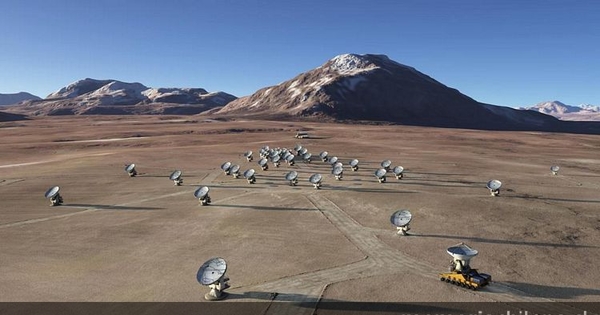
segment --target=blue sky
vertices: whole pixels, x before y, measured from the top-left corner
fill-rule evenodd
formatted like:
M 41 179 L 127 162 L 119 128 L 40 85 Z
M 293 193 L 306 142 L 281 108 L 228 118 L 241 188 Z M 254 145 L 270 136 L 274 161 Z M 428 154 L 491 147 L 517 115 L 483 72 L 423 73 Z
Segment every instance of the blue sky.
M 558 100 L 571 105 L 586 103 L 600 105 L 600 0 L 534 0 L 526 1 L 456 0 L 339 1 L 191 0 L 155 1 L 119 0 L 7 0 L 0 3 L 0 94 L 27 91 L 42 97 L 68 84 L 83 78 L 108 79 L 142 83 L 150 87 L 201 87 L 211 91 L 223 91 L 239 96 L 248 95 L 263 87 L 277 84 L 322 64 L 334 56 L 345 53 L 364 53 L 385 54 L 395 61 L 408 65 L 481 102 L 514 107 L 531 105 L 548 100 Z

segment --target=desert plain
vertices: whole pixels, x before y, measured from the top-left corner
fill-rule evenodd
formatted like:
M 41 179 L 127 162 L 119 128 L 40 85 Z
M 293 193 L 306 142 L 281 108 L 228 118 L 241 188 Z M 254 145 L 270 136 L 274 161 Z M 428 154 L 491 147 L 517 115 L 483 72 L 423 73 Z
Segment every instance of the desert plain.
M 214 256 L 226 259 L 230 286 L 226 300 L 211 303 L 256 302 L 257 313 L 281 313 L 276 302 L 303 302 L 293 313 L 336 313 L 334 309 L 319 306 L 328 301 L 392 303 L 401 302 L 550 302 L 569 308 L 572 302 L 600 302 L 600 155 L 600 136 L 541 132 L 508 132 L 387 125 L 229 119 L 214 119 L 208 116 L 64 116 L 0 123 L 0 302 L 203 302 L 208 289 L 198 283 L 195 276 L 201 264 Z M 451 258 L 445 249 L 462 241 L 479 251 L 470 266 L 493 276 L 491 285 L 474 291 L 439 281 L 439 273 L 447 271 Z M 257 163 L 260 147 L 293 149 L 299 143 L 314 155 L 310 164 L 297 158 L 294 167 L 285 164 L 262 171 Z M 389 176 L 386 183 L 379 183 L 373 173 L 386 158 L 406 169 L 402 180 Z M 410 235 L 398 235 L 389 215 L 402 208 L 413 212 Z M 225 174 L 220 167 L 226 161 L 256 170 L 256 184 Z M 331 173 L 331 166 L 316 157 L 324 149 L 345 164 L 344 177 L 338 182 Z M 53 208 L 43 196 L 47 189 L 58 184 L 65 204 Z M 212 203 L 203 207 L 192 194 L 200 186 L 209 186 Z M 503 182 L 500 195 L 493 198 L 484 184 L 494 178 Z M 321 190 L 314 189 L 307 179 L 316 172 L 324 175 Z M 290 186 L 283 176 L 292 169 L 300 173 L 298 186 Z M 183 185 L 177 186 L 167 177 L 175 170 L 182 170 Z M 129 178 L 123 167 L 134 162 L 139 176 Z M 353 173 L 347 164 L 352 158 L 360 159 L 359 170 Z M 309 139 L 294 139 L 297 130 L 309 131 Z M 255 161 L 247 162 L 242 153 L 252 149 Z M 561 166 L 558 175 L 550 174 L 551 165 Z

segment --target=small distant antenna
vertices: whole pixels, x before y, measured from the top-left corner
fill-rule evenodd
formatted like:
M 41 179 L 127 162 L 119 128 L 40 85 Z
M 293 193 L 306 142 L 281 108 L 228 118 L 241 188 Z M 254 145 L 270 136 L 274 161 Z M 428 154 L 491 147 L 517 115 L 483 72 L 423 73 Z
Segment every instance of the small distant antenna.
M 353 171 L 357 171 L 359 169 L 358 164 L 359 164 L 359 160 L 358 159 L 354 159 L 350 161 L 349 164 L 352 170 Z
M 404 168 L 401 166 L 396 166 L 395 168 L 394 166 L 393 172 L 398 180 L 399 180 L 403 178 L 403 174 Z
M 238 164 L 231 166 L 230 171 L 230 172 L 235 179 L 239 178 L 240 172 L 239 174 L 240 166 L 241 165 L 236 165 Z
M 209 293 L 205 294 L 205 299 L 211 301 L 224 299 L 227 295 L 227 293 L 223 291 L 231 286 L 227 283 L 230 279 L 225 275 L 227 268 L 227 263 L 223 258 L 217 257 L 209 260 L 202 264 L 197 273 L 197 281 L 204 286 L 208 286 L 211 290 Z
M 137 174 L 137 170 L 136 172 L 135 167 L 136 165 L 132 163 L 133 164 L 130 164 L 125 167 L 125 171 L 127 172 L 130 177 L 135 177 Z
M 285 178 L 289 181 L 291 186 L 296 186 L 298 182 L 297 177 L 298 177 L 298 173 L 295 171 L 290 171 L 290 172 L 286 174 Z
M 494 179 L 487 182 L 486 186 L 490 191 L 491 196 L 498 196 L 500 192 L 500 188 L 502 185 L 501 181 L 497 180 Z
M 47 190 L 48 191 L 44 194 L 45 198 L 50 200 L 51 206 L 58 206 L 62 204 L 63 203 L 63 199 L 59 192 L 60 189 L 59 186 L 54 186 Z
M 342 163 L 338 161 L 339 162 L 335 162 L 332 166 L 332 169 L 339 167 L 342 167 L 343 169 L 343 163 Z
M 334 157 L 330 157 L 328 161 L 328 163 L 332 165 L 336 163 L 338 161 L 338 157 L 336 156 L 332 156 Z
M 255 170 L 253 169 L 247 169 L 243 174 L 244 178 L 246 178 L 249 184 L 254 184 L 256 180 L 255 175 Z
M 322 151 L 319 155 L 320 159 L 321 157 L 322 162 L 327 162 L 328 158 L 328 152 L 326 151 Z
M 343 177 L 343 167 L 341 166 L 337 166 L 333 168 L 332 173 L 335 176 L 336 180 L 341 180 Z
M 412 219 L 412 215 L 410 211 L 408 210 L 398 210 L 392 214 L 390 220 L 393 225 L 397 227 L 397 234 L 407 235 L 409 230 L 410 230 L 409 223 L 410 223 Z
M 294 161 L 295 156 L 294 155 L 290 153 L 285 159 L 288 164 L 288 165 L 293 166 L 295 162 Z
M 310 152 L 306 152 L 303 156 L 303 160 L 306 162 L 310 164 L 311 162 L 312 154 Z
M 387 173 L 389 170 L 390 172 L 390 167 L 392 163 L 390 160 L 385 160 L 381 162 L 381 167 L 385 169 Z
M 296 153 L 297 156 L 298 154 L 303 148 L 303 146 L 299 144 L 298 144 L 294 147 L 294 150 Z
M 206 186 L 204 186 L 199 188 L 194 192 L 194 196 L 199 199 L 199 201 L 203 206 L 211 203 L 211 199 L 208 194 L 210 189 Z
M 386 182 L 386 175 L 387 171 L 383 168 L 381 168 L 375 171 L 375 175 L 380 183 L 382 183 Z
M 309 182 L 312 183 L 315 189 L 320 189 L 321 185 L 322 178 L 321 174 L 317 174 L 310 175 Z
M 271 160 L 275 167 L 279 167 L 280 165 L 280 157 L 277 153 L 277 155 L 273 155 L 271 159 Z
M 253 153 L 252 151 L 248 151 L 244 153 L 244 156 L 248 162 L 251 162 L 253 159 Z
M 183 182 L 183 179 L 181 178 L 182 174 L 182 171 L 178 170 L 175 170 L 169 177 L 169 179 L 173 181 L 176 186 L 180 186 Z
M 264 158 L 261 158 L 258 162 L 259 166 L 261 166 L 261 169 L 264 171 L 268 170 L 268 166 L 267 162 L 268 162 L 266 158 L 262 157 Z
M 230 162 L 226 162 L 221 165 L 221 169 L 223 170 L 226 175 L 230 175 L 230 170 L 232 163 Z
M 555 165 L 550 168 L 550 169 L 553 175 L 557 175 L 560 168 L 560 167 Z

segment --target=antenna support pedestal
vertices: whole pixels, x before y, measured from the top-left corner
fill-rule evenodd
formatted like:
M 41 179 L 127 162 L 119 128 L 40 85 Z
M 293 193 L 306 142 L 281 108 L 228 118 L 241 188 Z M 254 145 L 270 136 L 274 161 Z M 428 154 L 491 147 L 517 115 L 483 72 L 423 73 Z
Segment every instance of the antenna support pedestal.
M 386 182 L 386 177 L 382 177 L 378 179 L 379 183 L 382 183 Z
M 491 196 L 498 196 L 500 192 L 500 189 L 494 189 L 496 190 L 490 189 L 490 192 Z
M 231 286 L 228 284 L 229 278 L 225 277 L 223 277 L 217 282 L 213 284 L 209 285 L 210 291 L 210 292 L 205 294 L 205 299 L 209 301 L 222 300 L 229 294 L 223 291 Z
M 51 206 L 58 206 L 62 204 L 63 203 L 63 199 L 61 195 L 60 197 L 60 194 L 56 194 L 54 197 L 50 198 L 50 200 Z
M 176 180 L 172 180 L 174 181 L 174 185 L 179 186 L 181 186 L 182 182 L 183 184 L 183 179 L 174 179 Z
M 402 227 L 397 227 L 397 234 L 400 234 L 405 236 L 408 235 L 408 231 L 410 230 L 410 227 L 407 225 Z

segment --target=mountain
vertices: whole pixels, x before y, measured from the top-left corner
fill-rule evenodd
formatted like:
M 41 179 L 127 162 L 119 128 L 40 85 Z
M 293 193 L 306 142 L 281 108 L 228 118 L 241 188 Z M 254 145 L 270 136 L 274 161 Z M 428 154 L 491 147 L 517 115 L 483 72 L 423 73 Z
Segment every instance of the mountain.
M 9 109 L 13 112 L 18 112 L 33 115 L 69 115 L 74 114 L 78 115 L 95 114 L 196 114 L 217 107 L 223 106 L 237 97 L 223 92 L 216 92 L 210 93 L 201 88 L 150 88 L 140 83 L 130 83 L 113 80 L 99 80 L 87 78 L 68 85 L 48 95 L 45 99 L 25 102 Z
M 4 94 L 0 93 L 0 106 L 7 105 L 11 105 L 16 104 L 22 101 L 31 100 L 38 100 L 42 98 L 26 92 L 18 92 L 20 93 L 16 93 Z
M 0 122 L 15 121 L 19 120 L 23 120 L 27 119 L 25 116 L 25 115 L 9 113 L 4 112 L 0 111 Z
M 520 109 L 526 110 L 535 111 L 553 116 L 559 119 L 566 121 L 600 121 L 600 107 L 588 104 L 577 106 L 567 105 L 559 101 L 552 101 L 542 102 L 530 107 L 524 107 Z
M 595 132 L 596 126 L 576 126 L 572 124 L 565 124 L 553 117 L 532 111 L 519 110 L 506 107 L 480 103 L 454 89 L 450 88 L 412 67 L 395 62 L 384 55 L 372 55 L 345 54 L 334 57 L 315 69 L 302 73 L 291 79 L 274 86 L 263 88 L 248 96 L 236 99 L 217 111 L 211 111 L 218 115 L 231 116 L 257 116 L 287 119 L 333 119 L 343 121 L 380 121 L 413 125 L 495 130 L 525 130 L 574 131 Z

